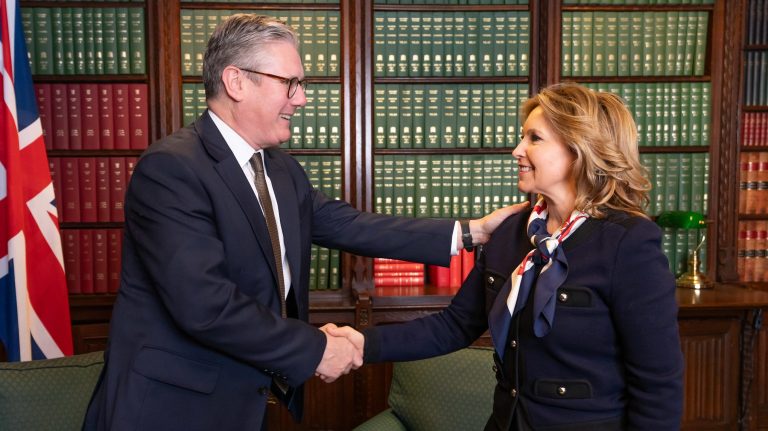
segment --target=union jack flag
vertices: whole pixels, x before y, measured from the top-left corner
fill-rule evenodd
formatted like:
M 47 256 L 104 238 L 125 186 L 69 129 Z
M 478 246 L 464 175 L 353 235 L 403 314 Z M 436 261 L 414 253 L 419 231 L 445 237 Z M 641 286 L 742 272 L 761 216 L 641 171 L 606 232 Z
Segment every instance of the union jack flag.
M 0 339 L 4 344 L 8 360 L 15 361 L 48 358 L 72 354 L 72 339 L 61 243 L 54 194 L 28 60 L 18 0 L 0 0 L 0 60 L 3 100 L 0 106 Z

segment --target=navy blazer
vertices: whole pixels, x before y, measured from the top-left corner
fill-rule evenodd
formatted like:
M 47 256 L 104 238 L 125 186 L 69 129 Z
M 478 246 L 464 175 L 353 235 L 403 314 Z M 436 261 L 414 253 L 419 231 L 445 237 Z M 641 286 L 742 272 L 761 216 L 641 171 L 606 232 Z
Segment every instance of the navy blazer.
M 284 400 L 297 420 L 302 414 L 302 383 L 313 376 L 326 346 L 325 334 L 308 324 L 309 297 L 308 288 L 311 244 L 343 249 L 352 253 L 448 264 L 454 221 L 404 219 L 359 212 L 343 201 L 330 199 L 312 187 L 299 163 L 278 148 L 265 150 L 265 165 L 276 195 L 292 279 L 291 292 L 297 318 L 282 319 L 274 259 L 264 217 L 250 184 L 207 112 L 198 121 L 151 146 L 139 160 L 127 191 L 121 285 L 114 307 L 104 370 L 88 411 L 84 429 L 123 430 L 226 430 L 261 429 L 272 378 L 279 379 L 296 389 L 293 396 Z
M 661 230 L 650 220 L 614 212 L 603 219 L 590 219 L 562 244 L 569 266 L 569 273 L 563 287 L 574 301 L 557 301 L 552 331 L 542 338 L 535 337 L 530 330 L 522 331 L 517 348 L 520 360 L 517 391 L 533 429 L 594 429 L 587 425 L 607 420 L 619 420 L 629 429 L 678 430 L 682 414 L 683 363 L 678 330 L 674 280 L 660 246 Z M 442 312 L 402 324 L 380 326 L 366 330 L 366 362 L 413 360 L 444 354 L 469 345 L 488 329 L 487 314 L 494 302 L 507 300 L 497 296 L 512 272 L 532 246 L 526 236 L 528 212 L 509 217 L 496 231 L 480 256 L 476 265 L 449 306 Z M 541 390 L 558 381 L 580 382 L 590 396 L 576 398 L 564 397 Z M 509 407 L 497 397 L 488 429 L 508 429 L 509 412 L 497 411 Z M 500 382 L 497 392 L 511 389 Z

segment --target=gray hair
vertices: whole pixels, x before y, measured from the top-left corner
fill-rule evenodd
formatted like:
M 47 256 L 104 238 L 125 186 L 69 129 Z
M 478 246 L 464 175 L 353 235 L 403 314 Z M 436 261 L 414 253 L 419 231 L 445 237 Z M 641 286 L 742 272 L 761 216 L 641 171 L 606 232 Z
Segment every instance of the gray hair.
M 202 77 L 207 101 L 216 98 L 222 89 L 221 75 L 225 67 L 232 65 L 258 70 L 262 65 L 262 54 L 264 45 L 276 42 L 287 42 L 293 44 L 298 51 L 299 44 L 298 37 L 294 31 L 282 21 L 267 16 L 251 14 L 236 14 L 231 16 L 218 25 L 209 39 L 204 56 Z

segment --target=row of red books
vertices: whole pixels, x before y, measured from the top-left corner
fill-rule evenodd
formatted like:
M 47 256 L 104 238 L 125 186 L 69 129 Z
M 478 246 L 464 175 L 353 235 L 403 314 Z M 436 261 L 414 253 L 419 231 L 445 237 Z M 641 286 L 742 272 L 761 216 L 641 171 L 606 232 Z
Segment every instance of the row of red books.
M 62 234 L 62 245 L 68 292 L 74 294 L 114 293 L 119 289 L 122 241 L 122 229 L 63 229 Z
M 460 254 L 451 258 L 449 267 L 445 267 L 430 265 L 428 268 L 430 283 L 436 287 L 441 288 L 459 288 L 473 268 L 475 263 L 475 252 L 462 249 Z
M 124 197 L 128 182 L 132 173 L 138 157 L 68 157 L 60 158 L 52 157 L 48 159 L 56 197 L 56 205 L 60 222 L 124 222 Z
M 764 112 L 746 112 L 743 114 L 742 129 L 742 137 L 741 144 L 744 146 L 768 146 L 768 113 Z
M 379 258 L 375 258 L 373 262 L 373 269 L 374 273 L 373 278 L 375 288 L 376 287 L 405 286 L 421 286 L 425 284 L 425 264 L 392 259 Z
M 126 149 L 141 150 L 147 148 L 149 141 L 148 97 L 147 84 L 129 83 L 42 83 L 35 85 L 36 94 L 45 141 L 46 149 L 63 150 L 97 150 Z
M 373 265 L 374 274 L 373 279 L 375 287 L 410 286 L 422 286 L 428 283 L 437 288 L 458 288 L 474 266 L 475 255 L 474 250 L 470 252 L 462 249 L 460 254 L 452 257 L 448 267 L 432 265 L 427 266 L 428 281 L 425 277 L 425 264 L 389 259 L 375 258 Z

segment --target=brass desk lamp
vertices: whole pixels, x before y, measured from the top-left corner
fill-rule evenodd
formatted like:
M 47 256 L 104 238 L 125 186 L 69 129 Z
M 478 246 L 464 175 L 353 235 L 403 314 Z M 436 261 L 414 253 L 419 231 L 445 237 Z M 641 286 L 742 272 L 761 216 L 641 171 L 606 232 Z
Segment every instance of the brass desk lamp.
M 705 241 L 706 233 L 704 233 L 697 245 L 689 254 L 687 265 L 687 270 L 677 278 L 676 283 L 677 287 L 696 289 L 707 289 L 715 286 L 700 269 L 699 251 Z M 703 214 L 691 211 L 667 211 L 661 213 L 658 217 L 656 221 L 659 226 L 680 229 L 697 229 L 697 233 L 706 228 L 707 223 Z

